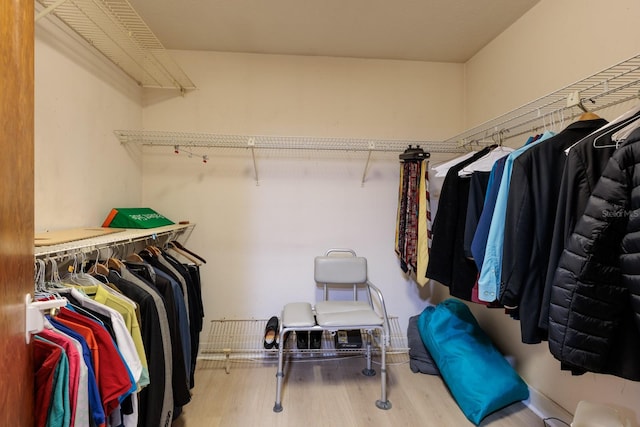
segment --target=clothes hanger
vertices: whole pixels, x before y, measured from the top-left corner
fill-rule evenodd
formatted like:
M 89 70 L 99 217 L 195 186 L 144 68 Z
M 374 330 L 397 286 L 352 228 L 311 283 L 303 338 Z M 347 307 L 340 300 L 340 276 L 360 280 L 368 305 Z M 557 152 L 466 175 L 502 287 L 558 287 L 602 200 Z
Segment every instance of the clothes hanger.
M 188 253 L 201 261 L 206 265 L 207 261 L 199 255 L 185 247 L 180 242 L 176 240 L 172 240 L 171 243 L 172 244 L 177 248 Z
M 598 119 L 602 118 L 596 114 L 592 112 L 588 112 L 588 111 L 579 116 L 578 121 L 594 120 Z
M 634 107 L 617 117 L 613 120 L 596 130 L 589 135 L 597 133 L 601 133 L 603 135 L 606 133 L 612 133 L 608 130 L 617 126 L 622 123 L 627 124 L 634 120 L 638 118 L 637 116 L 640 112 L 640 102 L 634 106 Z M 569 147 L 565 150 L 565 154 L 568 155 L 571 149 L 582 141 L 581 139 Z M 594 139 L 594 148 L 598 148 L 595 143 L 596 142 Z
M 189 253 L 185 251 L 182 250 L 173 244 L 173 242 L 167 242 L 166 246 L 166 250 L 167 250 L 180 256 L 184 258 L 190 262 L 198 266 L 202 264 L 201 260 L 193 256 Z
M 613 134 L 611 137 L 612 141 L 615 141 L 618 145 L 622 143 L 627 140 L 630 135 L 637 129 L 640 128 L 640 118 L 636 118 L 636 120 L 630 122 L 627 126 Z
M 80 268 L 76 275 L 76 282 L 81 285 L 86 286 L 93 286 L 97 285 L 101 283 L 92 275 L 86 270 L 87 261 L 88 255 L 83 252 L 81 253 L 82 261 L 80 265 Z
M 45 291 L 46 287 L 45 282 L 45 275 L 46 265 L 44 261 L 40 259 L 36 259 L 34 263 L 34 278 L 35 288 L 36 292 L 41 291 Z
M 468 177 L 475 172 L 490 172 L 495 162 L 502 157 L 511 153 L 514 149 L 503 146 L 504 138 L 504 134 L 509 131 L 505 129 L 503 129 L 491 136 L 495 144 L 488 147 L 492 150 L 479 159 L 461 169 L 458 173 L 458 177 Z
M 135 253 L 131 253 L 124 259 L 128 262 L 135 263 L 143 263 L 145 262 L 141 256 L 140 258 L 140 255 L 134 252 Z
M 99 249 L 97 252 L 96 258 L 93 264 L 89 269 L 87 273 L 93 276 L 99 276 L 103 278 L 108 281 L 109 269 L 108 267 L 100 262 L 100 255 L 101 253 Z
M 617 148 L 619 145 L 619 143 L 598 145 L 598 141 L 599 141 L 604 137 L 611 137 L 616 131 L 625 127 L 631 123 L 639 119 L 638 117 L 633 117 L 630 119 L 624 120 L 624 121 L 612 127 L 609 131 L 604 133 L 600 135 L 595 138 L 592 144 L 594 148 L 598 149 L 605 148 Z
M 151 245 L 149 245 L 145 247 L 145 250 L 149 252 L 152 256 L 158 257 L 161 255 L 161 251 L 155 246 Z
M 53 288 L 58 289 L 63 287 L 62 281 L 61 279 L 57 261 L 55 258 L 47 258 L 46 260 L 51 264 L 51 268 L 50 279 L 46 284 L 46 288 Z
M 110 257 L 107 261 L 107 265 L 109 269 L 112 269 L 120 273 L 124 267 L 125 269 L 126 267 L 122 261 L 116 258 L 112 257 Z
M 67 272 L 61 279 L 62 284 L 68 283 L 73 284 L 80 284 L 76 282 L 76 273 L 78 269 L 78 254 L 74 253 L 72 257 L 72 261 L 67 267 Z
M 478 152 L 475 151 L 470 151 L 466 153 L 453 159 L 449 160 L 437 165 L 432 168 L 435 172 L 435 177 L 446 177 L 447 174 L 450 168 L 464 161 L 473 156 Z
M 579 116 L 578 121 L 594 120 L 599 119 L 600 119 L 600 116 L 588 110 L 581 101 L 576 105 L 584 112 Z
M 92 266 L 88 271 L 89 274 L 94 275 L 108 276 L 109 272 L 109 268 L 105 265 L 99 262 L 95 262 Z
M 496 161 L 503 157 L 508 155 L 515 150 L 511 148 L 507 147 L 498 146 L 492 150 L 486 155 L 472 163 L 467 166 L 458 172 L 459 177 L 471 176 L 475 172 L 490 172 L 494 165 Z

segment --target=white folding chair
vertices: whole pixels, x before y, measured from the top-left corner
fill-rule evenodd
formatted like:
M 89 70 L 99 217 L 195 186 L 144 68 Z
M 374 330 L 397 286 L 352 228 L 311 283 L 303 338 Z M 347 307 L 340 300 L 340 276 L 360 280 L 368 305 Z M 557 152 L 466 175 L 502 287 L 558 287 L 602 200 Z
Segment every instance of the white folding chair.
M 391 409 L 391 402 L 387 399 L 386 386 L 386 348 L 389 344 L 389 323 L 383 296 L 380 290 L 368 280 L 366 258 L 357 256 L 352 249 L 330 249 L 326 254 L 315 258 L 314 269 L 315 282 L 323 286 L 323 300 L 316 303 L 314 308 L 308 303 L 290 303 L 285 305 L 282 313 L 279 332 L 281 338 L 293 331 L 328 331 L 333 334 L 340 330 L 360 330 L 366 334 L 365 346 L 366 366 L 362 373 L 368 376 L 377 374 L 372 367 L 372 341 L 380 348 L 380 356 L 381 398 L 375 402 L 379 409 Z M 282 412 L 281 396 L 284 373 L 284 341 L 278 350 L 278 361 L 276 397 L 273 412 Z M 349 300 L 331 298 L 333 288 L 343 288 L 347 286 L 353 288 L 353 295 Z M 358 301 L 358 294 L 361 289 L 365 290 L 367 301 Z

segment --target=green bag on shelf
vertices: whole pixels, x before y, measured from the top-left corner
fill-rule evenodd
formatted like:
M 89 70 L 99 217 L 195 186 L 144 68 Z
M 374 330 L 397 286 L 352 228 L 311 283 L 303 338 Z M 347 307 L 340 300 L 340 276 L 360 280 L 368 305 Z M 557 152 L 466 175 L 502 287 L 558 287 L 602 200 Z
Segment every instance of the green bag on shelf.
M 113 208 L 102 225 L 102 227 L 117 228 L 146 229 L 169 225 L 173 225 L 175 223 L 150 208 Z

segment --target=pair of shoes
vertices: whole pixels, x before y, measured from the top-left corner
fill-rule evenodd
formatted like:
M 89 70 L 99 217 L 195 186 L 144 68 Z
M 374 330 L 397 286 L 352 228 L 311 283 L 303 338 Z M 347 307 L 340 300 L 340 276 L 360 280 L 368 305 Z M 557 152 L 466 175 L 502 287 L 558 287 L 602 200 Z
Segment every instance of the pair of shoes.
M 296 334 L 297 348 L 302 350 L 303 349 L 308 349 L 309 347 L 309 335 L 308 331 L 296 331 Z
M 278 348 L 279 329 L 278 324 L 278 319 L 276 316 L 272 316 L 268 321 L 266 325 L 264 336 L 264 340 L 263 345 L 265 349 L 271 349 L 275 347 Z
M 309 334 L 310 341 L 309 346 L 312 349 L 320 349 L 321 347 L 322 337 L 323 331 L 310 331 Z

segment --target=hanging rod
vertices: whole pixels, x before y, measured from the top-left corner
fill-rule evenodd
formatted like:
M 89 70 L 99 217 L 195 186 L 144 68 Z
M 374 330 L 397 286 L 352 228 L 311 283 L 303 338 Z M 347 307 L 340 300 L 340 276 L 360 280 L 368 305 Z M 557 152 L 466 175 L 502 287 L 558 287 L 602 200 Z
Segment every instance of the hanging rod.
M 36 22 L 46 16 L 53 15 L 65 24 L 120 68 L 141 86 L 152 88 L 169 88 L 178 89 L 183 94 L 188 90 L 195 89 L 195 85 L 169 55 L 163 46 L 127 0 L 36 0 L 42 7 L 35 17 Z
M 550 123 L 564 120 L 571 121 L 580 116 L 585 110 L 592 111 L 597 111 L 640 97 L 640 55 L 637 55 L 574 83 L 470 129 L 462 133 L 445 140 L 445 143 L 455 144 L 459 146 L 469 146 L 473 144 L 486 145 L 500 135 L 504 140 L 532 133 Z
M 126 229 L 115 233 L 52 245 L 42 246 L 36 246 L 34 252 L 35 258 L 64 258 L 80 253 L 89 253 L 94 252 L 111 247 L 151 240 L 155 241 L 160 240 L 173 240 L 179 237 L 186 241 L 195 227 L 195 224 L 175 224 L 149 229 Z

